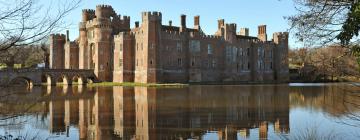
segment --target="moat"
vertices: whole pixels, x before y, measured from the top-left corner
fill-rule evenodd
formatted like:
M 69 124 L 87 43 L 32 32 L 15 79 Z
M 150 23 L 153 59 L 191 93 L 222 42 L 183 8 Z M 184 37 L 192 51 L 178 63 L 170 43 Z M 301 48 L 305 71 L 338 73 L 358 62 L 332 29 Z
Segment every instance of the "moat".
M 40 139 L 160 139 L 296 139 L 313 134 L 320 138 L 349 139 L 360 139 L 360 90 L 354 86 L 347 84 L 279 84 L 277 85 L 237 85 L 207 86 L 193 85 L 177 88 L 127 87 L 98 87 L 72 86 L 34 87 L 30 89 L 19 87 L 4 88 L 0 90 L 0 137 L 10 133 L 15 136 L 20 135 Z

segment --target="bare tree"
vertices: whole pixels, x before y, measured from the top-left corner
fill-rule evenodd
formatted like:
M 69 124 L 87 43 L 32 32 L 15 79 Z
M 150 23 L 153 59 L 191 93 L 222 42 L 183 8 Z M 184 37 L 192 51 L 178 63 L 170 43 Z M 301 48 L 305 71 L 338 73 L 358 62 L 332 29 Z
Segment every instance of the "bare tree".
M 360 40 L 357 36 L 360 28 L 360 12 L 358 9 L 360 8 L 360 4 L 358 0 L 293 0 L 295 4 L 295 7 L 298 12 L 297 14 L 292 16 L 286 17 L 290 23 L 291 27 L 291 31 L 295 33 L 295 35 L 299 40 L 304 42 L 306 46 L 326 46 L 336 44 L 340 44 L 345 47 L 354 52 L 360 52 L 360 49 L 358 49 L 357 45 Z
M 45 1 L 50 3 L 48 4 L 40 4 L 38 0 L 0 0 L 0 53 L 12 47 L 27 46 L 31 44 L 37 43 L 44 40 L 50 33 L 57 32 L 65 27 L 63 20 L 66 15 L 79 6 L 81 0 L 56 0 Z

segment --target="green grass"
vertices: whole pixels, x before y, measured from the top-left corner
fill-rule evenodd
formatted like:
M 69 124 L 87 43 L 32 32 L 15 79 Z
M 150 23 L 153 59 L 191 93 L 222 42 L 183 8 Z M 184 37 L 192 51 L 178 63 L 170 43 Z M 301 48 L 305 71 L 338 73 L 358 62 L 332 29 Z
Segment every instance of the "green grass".
M 126 82 L 122 83 L 110 82 L 102 82 L 100 83 L 91 83 L 87 85 L 92 86 L 124 86 L 133 87 L 137 86 L 144 87 L 181 87 L 188 86 L 188 84 L 174 83 L 161 83 L 163 84 L 157 83 L 142 83 Z

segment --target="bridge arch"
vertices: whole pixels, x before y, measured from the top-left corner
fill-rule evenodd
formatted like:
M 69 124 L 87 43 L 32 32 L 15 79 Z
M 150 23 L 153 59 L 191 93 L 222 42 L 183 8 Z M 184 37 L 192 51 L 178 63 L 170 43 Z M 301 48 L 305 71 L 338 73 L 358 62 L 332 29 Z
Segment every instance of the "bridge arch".
M 84 77 L 84 76 L 78 74 L 73 76 L 72 75 L 72 80 L 73 82 L 77 82 L 79 85 L 83 85 L 87 83 L 87 79 L 85 78 Z
M 63 74 L 59 76 L 58 76 L 56 80 L 56 82 L 62 82 L 63 85 L 72 85 L 72 79 L 68 79 L 71 77 L 69 75 Z
M 8 85 L 14 85 L 21 84 L 19 85 L 23 84 L 21 83 L 22 81 L 24 85 L 25 84 L 29 87 L 33 86 L 34 84 L 33 80 L 30 78 L 22 76 L 17 76 L 19 77 L 11 78 L 13 79 L 9 80 Z

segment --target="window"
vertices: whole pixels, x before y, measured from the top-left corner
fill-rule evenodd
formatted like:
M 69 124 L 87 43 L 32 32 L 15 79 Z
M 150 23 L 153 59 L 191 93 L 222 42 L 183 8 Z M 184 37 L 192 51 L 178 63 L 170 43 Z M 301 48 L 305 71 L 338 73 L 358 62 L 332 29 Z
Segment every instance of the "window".
M 119 66 L 122 66 L 123 64 L 123 59 L 119 59 Z
M 190 44 L 189 47 L 191 53 L 196 53 L 200 52 L 200 41 L 196 40 L 191 40 L 189 44 Z
M 248 61 L 248 64 L 247 69 L 250 70 L 250 63 Z
M 178 58 L 178 65 L 181 66 L 182 64 L 182 59 L 180 58 Z
M 151 59 L 150 61 L 150 65 L 152 65 L 153 61 Z
M 250 57 L 250 48 L 247 48 L 247 53 L 246 51 L 248 57 L 249 55 Z
M 191 66 L 195 66 L 195 57 L 193 57 L 193 59 L 191 61 Z
M 178 42 L 177 45 L 177 51 L 180 52 L 182 51 L 182 47 L 180 42 Z
M 212 67 L 215 68 L 216 66 L 216 61 L 214 59 L 212 62 Z
M 211 44 L 208 44 L 208 54 L 212 54 L 213 52 Z
M 168 59 L 168 65 L 171 65 L 171 56 L 169 56 Z
M 143 50 L 143 43 L 141 43 L 141 50 Z
M 270 62 L 270 70 L 272 70 L 273 69 L 272 62 Z
M 152 49 L 156 46 L 154 45 L 156 44 L 152 43 L 151 42 L 150 49 Z

